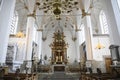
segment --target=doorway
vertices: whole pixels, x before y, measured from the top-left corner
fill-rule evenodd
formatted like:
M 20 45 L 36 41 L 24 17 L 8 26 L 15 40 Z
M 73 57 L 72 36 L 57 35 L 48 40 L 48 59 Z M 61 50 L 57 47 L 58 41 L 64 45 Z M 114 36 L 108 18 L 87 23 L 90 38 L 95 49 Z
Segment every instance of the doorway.
M 106 71 L 107 73 L 111 73 L 112 69 L 111 69 L 110 65 L 112 65 L 112 59 L 107 57 L 106 56 L 105 61 Z

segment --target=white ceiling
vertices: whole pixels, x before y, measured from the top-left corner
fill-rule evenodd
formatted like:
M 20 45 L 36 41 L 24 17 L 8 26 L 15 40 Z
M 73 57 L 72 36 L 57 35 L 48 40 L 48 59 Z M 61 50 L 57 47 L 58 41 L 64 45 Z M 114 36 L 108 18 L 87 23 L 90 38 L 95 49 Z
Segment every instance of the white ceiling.
M 18 26 L 23 28 L 20 28 L 24 30 L 27 28 L 25 28 L 27 21 L 27 15 L 29 14 L 33 14 L 33 17 L 35 17 L 35 22 L 37 25 L 37 29 L 40 30 L 42 29 L 46 31 L 52 29 L 50 28 L 54 28 L 54 29 L 59 26 L 63 27 L 69 30 L 74 30 L 74 31 L 78 29 L 80 29 L 81 24 L 82 22 L 82 18 L 83 20 L 85 15 L 86 16 L 91 9 L 92 11 L 91 15 L 94 19 L 96 17 L 92 15 L 99 13 L 100 10 L 97 8 L 100 8 L 99 1 L 100 0 L 78 0 L 79 4 L 79 10 L 74 10 L 70 13 L 61 14 L 61 18 L 60 20 L 56 20 L 55 15 L 53 14 L 44 14 L 44 12 L 43 12 L 44 10 L 39 10 L 38 4 L 37 6 L 36 3 L 37 2 L 41 3 L 42 0 L 16 0 L 16 5 L 15 9 L 17 12 L 19 16 L 19 21 Z M 82 12 L 83 8 L 86 11 Z

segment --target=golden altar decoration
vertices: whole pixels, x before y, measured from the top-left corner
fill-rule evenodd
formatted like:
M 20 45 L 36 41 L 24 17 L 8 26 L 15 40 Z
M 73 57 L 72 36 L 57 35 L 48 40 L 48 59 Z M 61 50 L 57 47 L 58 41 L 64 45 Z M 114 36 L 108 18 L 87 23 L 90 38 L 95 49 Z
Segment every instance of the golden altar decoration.
M 55 31 L 53 38 L 54 38 L 52 43 L 50 45 L 52 51 L 51 62 L 53 64 L 64 64 L 65 63 L 66 65 L 67 61 L 67 51 L 68 43 L 66 43 L 64 37 L 65 39 L 64 33 L 59 31 L 57 31 L 56 33 Z

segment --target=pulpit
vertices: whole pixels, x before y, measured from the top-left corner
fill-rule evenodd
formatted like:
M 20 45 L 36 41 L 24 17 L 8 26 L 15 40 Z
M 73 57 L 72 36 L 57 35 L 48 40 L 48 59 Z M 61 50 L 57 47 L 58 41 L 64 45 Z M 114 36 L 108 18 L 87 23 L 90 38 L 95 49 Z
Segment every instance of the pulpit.
M 53 38 L 54 38 L 52 43 L 50 45 L 52 53 L 51 62 L 53 64 L 66 64 L 67 62 L 67 50 L 68 44 L 66 43 L 64 37 L 65 39 L 64 33 L 59 31 L 57 31 L 56 33 L 55 31 Z

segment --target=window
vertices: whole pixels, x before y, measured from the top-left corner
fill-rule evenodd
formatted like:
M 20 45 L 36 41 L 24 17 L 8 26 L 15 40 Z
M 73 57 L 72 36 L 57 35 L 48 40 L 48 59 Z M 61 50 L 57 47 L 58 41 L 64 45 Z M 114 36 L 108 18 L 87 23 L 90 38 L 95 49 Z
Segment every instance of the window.
M 108 26 L 106 16 L 104 12 L 102 10 L 100 13 L 99 19 L 100 17 L 100 22 L 101 30 L 102 34 L 109 34 Z
M 18 21 L 18 15 L 16 11 L 12 17 L 12 19 L 10 29 L 10 34 L 16 34 L 17 25 Z

